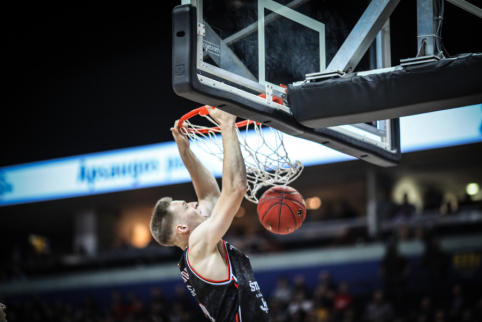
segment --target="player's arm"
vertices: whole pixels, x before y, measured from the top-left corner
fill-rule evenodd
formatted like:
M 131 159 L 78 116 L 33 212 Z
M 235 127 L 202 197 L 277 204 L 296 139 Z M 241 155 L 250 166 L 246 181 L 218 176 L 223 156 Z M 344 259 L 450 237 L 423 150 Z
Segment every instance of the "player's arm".
M 190 174 L 200 206 L 207 208 L 206 210 L 210 213 L 220 195 L 219 187 L 213 175 L 201 162 L 192 151 L 189 146 L 189 140 L 187 136 L 181 133 L 178 124 L 177 120 L 171 130 L 178 147 L 183 162 Z
M 203 223 L 191 234 L 189 244 L 192 250 L 196 249 L 196 255 L 201 256 L 206 252 L 210 252 L 216 249 L 216 245 L 225 234 L 231 224 L 234 217 L 240 206 L 246 192 L 247 187 L 246 168 L 239 144 L 235 124 L 236 117 L 216 109 L 209 112 L 220 124 L 222 136 L 224 152 L 222 183 L 222 189 L 221 194 L 214 208 L 210 218 Z

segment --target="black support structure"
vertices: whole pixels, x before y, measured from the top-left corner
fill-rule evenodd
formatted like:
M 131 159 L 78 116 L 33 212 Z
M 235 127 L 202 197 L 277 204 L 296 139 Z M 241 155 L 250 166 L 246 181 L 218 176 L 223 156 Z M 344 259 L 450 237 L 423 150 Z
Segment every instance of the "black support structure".
M 400 161 L 401 153 L 400 154 L 399 119 L 390 120 L 391 137 L 391 150 L 375 146 L 327 128 L 311 128 L 298 123 L 291 114 L 279 109 L 269 107 L 238 95 L 232 92 L 206 85 L 202 82 L 216 78 L 197 69 L 197 27 L 196 8 L 191 5 L 182 5 L 174 8 L 172 15 L 172 28 L 173 49 L 172 56 L 172 82 L 174 91 L 181 96 L 196 102 L 213 106 L 240 117 L 262 123 L 293 136 L 310 140 L 371 163 L 385 167 L 397 165 Z

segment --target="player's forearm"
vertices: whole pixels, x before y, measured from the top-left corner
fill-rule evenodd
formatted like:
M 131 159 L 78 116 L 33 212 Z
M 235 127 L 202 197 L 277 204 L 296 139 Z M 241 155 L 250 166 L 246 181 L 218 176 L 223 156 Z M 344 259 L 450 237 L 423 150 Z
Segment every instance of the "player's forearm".
M 230 123 L 222 126 L 221 127 L 223 142 L 224 153 L 222 182 L 223 186 L 223 191 L 228 190 L 225 192 L 238 192 L 244 195 L 247 183 L 246 173 L 246 169 L 240 148 L 237 134 L 234 125 Z
M 191 150 L 189 148 L 180 150 L 180 154 L 184 164 L 188 170 L 192 179 L 193 184 L 197 195 L 199 200 L 202 200 L 211 197 L 218 198 L 220 194 L 219 187 L 213 175 L 202 163 Z

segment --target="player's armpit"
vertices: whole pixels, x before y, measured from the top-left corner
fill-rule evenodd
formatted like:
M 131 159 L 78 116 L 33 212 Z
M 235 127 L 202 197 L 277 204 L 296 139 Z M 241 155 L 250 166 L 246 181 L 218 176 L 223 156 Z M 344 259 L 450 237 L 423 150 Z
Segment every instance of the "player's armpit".
M 215 251 L 217 243 L 221 240 L 229 228 L 235 215 L 239 208 L 244 197 L 246 187 L 242 186 L 228 193 L 223 191 L 212 212 L 211 217 L 197 227 L 191 234 L 189 240 L 189 244 L 190 248 L 200 248 L 201 252 L 205 251 L 209 253 Z

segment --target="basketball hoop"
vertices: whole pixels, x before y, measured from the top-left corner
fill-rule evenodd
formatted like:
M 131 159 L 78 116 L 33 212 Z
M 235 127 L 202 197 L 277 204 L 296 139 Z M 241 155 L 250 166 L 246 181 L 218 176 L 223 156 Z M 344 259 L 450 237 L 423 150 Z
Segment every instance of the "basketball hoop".
M 299 161 L 292 162 L 289 158 L 283 142 L 283 135 L 281 132 L 269 127 L 270 131 L 263 127 L 262 124 L 249 120 L 236 123 L 236 129 L 246 168 L 248 185 L 245 198 L 254 203 L 259 203 L 256 194 L 262 187 L 269 186 L 280 186 L 287 185 L 297 179 L 303 170 L 303 164 Z M 221 131 L 217 122 L 209 116 L 208 106 L 203 106 L 188 113 L 180 119 L 178 125 L 182 132 L 192 140 L 196 142 L 201 149 L 222 161 L 224 157 L 222 139 L 220 135 Z M 197 115 L 203 116 L 216 126 L 214 127 L 199 126 L 191 123 L 190 119 Z

